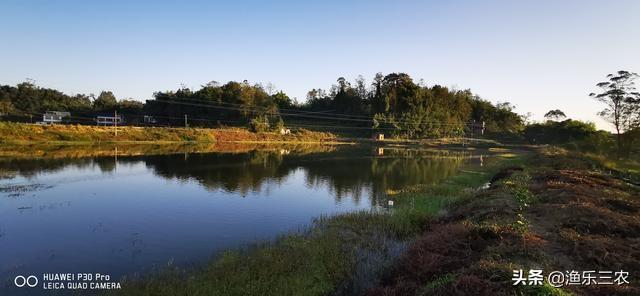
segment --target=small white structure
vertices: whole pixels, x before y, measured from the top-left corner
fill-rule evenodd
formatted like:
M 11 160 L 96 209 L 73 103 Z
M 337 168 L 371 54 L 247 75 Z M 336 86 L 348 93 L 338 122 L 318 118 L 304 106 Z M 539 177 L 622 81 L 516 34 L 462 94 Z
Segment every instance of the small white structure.
M 287 135 L 291 134 L 291 130 L 289 129 L 281 128 L 280 130 L 280 134 L 283 135 Z
M 145 124 L 153 124 L 157 123 L 157 119 L 155 117 L 148 115 L 144 115 L 143 120 Z
M 119 115 L 115 116 L 97 116 L 96 119 L 96 124 L 100 126 L 101 125 L 108 126 L 108 125 L 112 126 L 118 124 L 116 125 L 121 125 L 123 122 L 122 117 Z
M 47 111 L 43 114 L 43 118 L 42 123 L 45 124 L 52 124 L 61 123 L 63 119 L 63 118 L 71 116 L 69 112 L 61 111 Z
M 374 136 L 374 140 L 377 141 L 384 141 L 384 134 L 380 133 L 379 134 L 375 134 Z

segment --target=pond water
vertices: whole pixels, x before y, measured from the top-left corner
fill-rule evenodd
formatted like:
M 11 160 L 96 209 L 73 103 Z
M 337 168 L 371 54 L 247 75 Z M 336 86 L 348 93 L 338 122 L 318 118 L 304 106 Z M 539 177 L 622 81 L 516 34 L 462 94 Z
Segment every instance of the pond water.
M 49 273 L 83 272 L 108 274 L 115 278 L 128 274 L 149 272 L 174 264 L 179 266 L 205 262 L 218 251 L 274 238 L 279 234 L 302 228 L 318 216 L 365 209 L 384 209 L 387 204 L 385 192 L 420 184 L 435 184 L 469 167 L 478 166 L 483 161 L 478 152 L 429 151 L 358 146 L 320 146 L 256 149 L 220 152 L 181 152 L 156 155 L 123 156 L 115 150 L 110 156 L 82 156 L 72 153 L 67 157 L 43 157 L 36 159 L 2 157 L 0 161 L 0 291 L 13 288 L 14 276 Z

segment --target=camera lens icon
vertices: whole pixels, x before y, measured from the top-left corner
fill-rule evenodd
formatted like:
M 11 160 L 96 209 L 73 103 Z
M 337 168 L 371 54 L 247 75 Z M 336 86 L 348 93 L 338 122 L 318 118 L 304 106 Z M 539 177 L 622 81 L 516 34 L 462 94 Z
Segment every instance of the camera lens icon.
M 35 276 L 31 275 L 25 278 L 25 276 L 19 275 L 14 278 L 14 284 L 18 287 L 24 287 L 25 285 L 32 288 L 37 286 L 38 282 L 38 278 Z

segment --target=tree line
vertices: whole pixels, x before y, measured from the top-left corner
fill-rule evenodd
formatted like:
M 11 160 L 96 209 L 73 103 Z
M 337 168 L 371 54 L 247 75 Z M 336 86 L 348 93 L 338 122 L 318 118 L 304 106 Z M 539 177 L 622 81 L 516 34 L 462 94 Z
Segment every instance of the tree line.
M 195 90 L 184 87 L 175 90 L 155 92 L 154 99 L 142 103 L 133 99 L 117 100 L 111 91 L 103 91 L 97 96 L 84 94 L 68 95 L 54 89 L 38 87 L 32 82 L 24 82 L 14 86 L 0 85 L 0 114 L 25 114 L 42 113 L 49 110 L 66 111 L 85 116 L 117 112 L 141 121 L 142 115 L 155 116 L 154 122 L 172 125 L 182 124 L 185 113 L 193 126 L 247 126 L 260 131 L 277 129 L 290 124 L 305 126 L 330 126 L 347 129 L 351 128 L 383 133 L 393 136 L 412 138 L 462 136 L 471 129 L 483 129 L 490 134 L 507 134 L 521 132 L 524 127 L 523 117 L 515 113 L 513 105 L 506 103 L 493 104 L 475 95 L 469 90 L 457 90 L 438 85 L 426 86 L 422 82 L 416 83 L 408 74 L 394 73 L 384 75 L 377 73 L 370 84 L 361 75 L 352 83 L 341 77 L 326 90 L 319 88 L 310 90 L 304 103 L 293 100 L 283 91 L 275 91 L 273 85 L 252 84 L 246 81 L 240 82 L 231 81 L 223 84 L 213 81 Z
M 392 73 L 385 76 L 378 72 L 369 86 L 362 77 L 357 78 L 353 84 L 341 77 L 328 91 L 321 89 L 313 89 L 308 93 L 306 103 L 303 108 L 314 111 L 334 110 L 353 115 L 366 115 L 372 119 L 372 127 L 395 136 L 411 138 L 442 137 L 464 136 L 471 129 L 481 128 L 483 121 L 486 132 L 499 134 L 520 132 L 524 127 L 524 118 L 514 112 L 514 106 L 507 102 L 494 104 L 475 95 L 469 90 L 457 90 L 437 85 L 427 86 L 420 82 L 416 83 L 410 76 L 404 73 Z
M 360 131 L 360 135 L 377 133 L 406 138 L 431 138 L 468 136 L 482 132 L 489 137 L 510 137 L 536 144 L 579 143 L 580 148 L 597 150 L 614 145 L 619 156 L 630 154 L 640 133 L 640 95 L 634 86 L 638 74 L 626 70 L 607 75 L 607 80 L 596 85 L 602 92 L 589 94 L 606 106 L 599 114 L 613 125 L 615 131 L 614 138 L 607 132 L 597 130 L 593 124 L 570 119 L 560 110 L 552 110 L 545 114 L 547 121 L 525 125 L 526 117 L 516 113 L 513 105 L 507 102 L 493 104 L 468 90 L 460 90 L 437 85 L 426 85 L 421 81 L 416 82 L 406 73 L 376 74 L 369 83 L 361 76 L 351 82 L 341 76 L 328 89 L 314 88 L 307 93 L 306 101 L 301 103 L 269 84 L 230 81 L 224 84 L 213 81 L 193 90 L 183 86 L 175 90 L 154 92 L 154 98 L 143 103 L 134 99 L 117 99 L 111 91 L 103 91 L 96 95 L 68 95 L 54 89 L 39 87 L 31 80 L 14 86 L 0 85 L 0 116 L 36 114 L 48 111 L 68 111 L 77 116 L 86 118 L 100 114 L 122 113 L 130 124 L 141 123 L 144 115 L 153 117 L 153 124 L 166 125 L 183 125 L 187 116 L 190 126 L 214 127 L 219 126 L 247 126 L 256 131 L 278 130 L 283 127 L 325 128 L 335 132 Z
M 594 124 L 566 118 L 565 113 L 557 109 L 551 110 L 545 114 L 546 121 L 527 125 L 523 133 L 524 137 L 531 143 L 538 144 L 561 144 L 576 149 L 608 154 L 617 158 L 627 158 L 640 155 L 640 151 L 637 142 L 640 137 L 640 94 L 637 90 L 635 85 L 639 75 L 633 72 L 622 70 L 607 75 L 605 81 L 597 83 L 596 87 L 600 88 L 600 93 L 590 93 L 589 96 L 603 103 L 604 107 L 598 114 L 612 125 L 614 129 L 614 134 L 601 130 L 597 130 Z

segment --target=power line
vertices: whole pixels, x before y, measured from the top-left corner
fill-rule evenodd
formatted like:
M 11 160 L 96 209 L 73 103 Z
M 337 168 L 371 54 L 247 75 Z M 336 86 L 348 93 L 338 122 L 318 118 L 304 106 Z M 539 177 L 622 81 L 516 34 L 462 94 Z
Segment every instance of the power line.
M 282 110 L 307 114 L 322 114 L 338 116 L 353 117 L 358 118 L 371 119 L 370 116 L 350 114 L 338 113 L 326 113 L 329 112 L 333 112 L 333 110 L 321 111 L 310 111 L 278 107 L 278 110 Z M 175 97 L 171 97 L 167 95 L 163 94 L 162 95 L 156 96 L 156 100 L 159 97 L 163 97 L 163 99 L 167 99 L 171 100 L 174 99 L 185 100 L 197 103 L 211 103 L 242 107 L 246 107 L 244 105 L 235 103 L 225 102 L 212 101 L 208 101 L 201 99 L 195 98 Z M 269 108 L 265 107 L 254 107 L 257 108 L 262 108 L 266 110 Z
M 158 101 L 171 104 L 185 105 L 188 106 L 203 107 L 219 109 L 227 110 L 246 111 L 267 111 L 261 108 L 255 107 L 232 107 L 220 106 L 212 105 L 204 103 L 195 103 L 183 102 L 164 100 L 158 100 Z M 278 114 L 282 116 L 302 117 L 311 118 L 322 119 L 341 120 L 348 121 L 369 122 L 373 121 L 370 119 L 366 119 L 344 118 L 339 118 L 327 116 L 312 115 L 304 114 L 297 114 L 291 113 L 279 112 Z
M 410 129 L 404 128 L 388 128 L 380 127 L 376 128 L 372 127 L 352 126 L 325 125 L 297 123 L 293 122 L 286 125 L 293 127 L 305 127 L 321 129 L 348 129 L 371 130 L 378 130 L 401 131 L 407 131 Z M 240 123 L 246 123 L 246 121 L 236 121 L 215 119 L 199 118 L 191 118 L 192 121 L 210 122 L 221 123 L 219 122 Z M 95 119 L 95 117 L 81 116 L 75 116 L 67 116 L 64 118 L 77 119 L 88 120 L 92 123 Z M 161 118 L 171 119 L 175 119 L 176 121 L 185 119 L 182 117 L 166 116 L 162 116 L 148 115 L 145 116 L 151 116 Z M 159 126 L 174 127 L 178 127 L 167 124 L 162 124 L 155 123 L 151 124 L 142 124 L 145 125 Z M 146 115 L 129 114 L 124 117 L 136 117 L 140 118 Z M 42 115 L 45 113 L 23 113 L 30 115 Z
M 205 107 L 210 108 L 227 110 L 246 111 L 265 111 L 265 108 L 253 107 L 230 107 L 213 105 L 205 103 L 195 103 L 183 102 L 172 100 L 157 100 L 158 102 L 162 102 L 170 104 L 187 105 L 185 106 Z M 320 116 L 303 114 L 287 113 L 280 112 L 279 115 L 283 116 L 300 117 L 307 118 L 324 119 L 346 121 L 352 121 L 372 123 L 375 122 L 374 119 L 366 119 L 344 118 L 340 118 L 328 116 Z M 439 126 L 465 126 L 474 125 L 473 123 L 469 123 L 453 124 L 431 121 L 429 122 L 420 122 L 423 123 Z M 401 123 L 414 124 L 414 122 L 400 119 L 395 121 L 383 120 L 378 120 L 379 122 L 388 123 Z
M 245 106 L 238 104 L 223 102 L 214 102 L 218 105 L 213 105 L 198 99 L 184 98 L 175 98 L 182 100 L 168 99 L 161 99 L 155 101 L 164 103 L 191 106 L 211 108 L 224 110 L 249 111 L 261 111 L 259 112 L 269 111 L 267 107 L 249 106 Z M 347 118 L 342 118 L 338 116 L 361 117 L 365 116 L 342 114 L 328 114 L 324 112 L 303 111 L 283 108 L 283 110 L 292 110 L 287 112 L 280 112 L 279 115 L 284 116 L 321 119 L 327 120 L 346 121 L 365 123 L 375 123 L 374 119 L 367 117 L 367 119 Z M 311 124 L 289 123 L 290 126 L 303 126 L 321 128 L 348 129 L 385 130 L 393 130 L 398 131 L 409 130 L 408 128 L 392 127 L 388 128 L 382 127 L 344 126 Z M 419 122 L 422 124 L 428 124 L 432 126 L 444 126 L 467 127 L 475 128 L 478 126 L 474 123 L 444 123 L 432 121 L 430 122 Z M 238 121 L 221 119 L 203 118 L 191 118 L 192 121 L 224 123 L 247 123 L 247 121 Z M 182 120 L 187 118 L 161 115 L 148 114 L 142 115 L 130 114 L 126 117 L 138 117 L 151 116 L 155 118 Z M 395 121 L 385 120 L 378 120 L 378 122 L 393 124 L 403 124 L 401 123 L 413 124 L 416 122 L 400 119 Z M 93 121 L 95 117 L 68 116 L 69 118 L 86 119 Z M 163 125 L 155 123 L 145 123 L 145 125 Z M 221 104 L 225 104 L 237 107 L 218 106 Z M 26 113 L 24 114 L 36 115 L 44 113 Z M 197 103 L 183 102 L 185 101 L 197 101 Z M 323 114 L 321 115 L 310 115 L 312 114 Z

